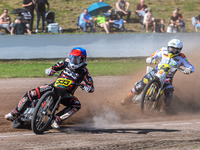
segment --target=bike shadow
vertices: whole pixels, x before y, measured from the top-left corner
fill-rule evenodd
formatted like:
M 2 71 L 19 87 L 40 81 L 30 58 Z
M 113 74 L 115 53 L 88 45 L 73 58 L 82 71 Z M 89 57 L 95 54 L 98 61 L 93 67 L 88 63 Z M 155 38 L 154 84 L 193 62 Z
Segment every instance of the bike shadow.
M 97 134 L 110 133 L 108 134 L 118 133 L 131 134 L 129 133 L 138 134 L 146 134 L 154 132 L 180 132 L 181 130 L 165 129 L 150 129 L 152 128 L 145 129 L 141 128 L 137 129 L 131 128 L 121 128 L 109 129 L 97 128 L 93 128 L 77 127 L 62 127 L 57 131 L 68 134 L 80 133 L 84 133 Z
M 119 128 L 109 129 L 99 128 L 89 127 L 72 126 L 61 126 L 60 129 L 53 129 L 50 126 L 44 133 L 44 134 L 48 134 L 55 133 L 55 130 L 58 132 L 68 134 L 100 134 L 107 133 L 111 134 L 116 133 L 131 134 L 146 134 L 154 132 L 167 132 L 165 133 L 174 132 L 179 132 L 182 130 L 166 129 L 153 129 L 149 128 L 145 129 L 141 128 L 134 129 L 136 128 Z M 17 129 L 26 130 L 31 130 L 31 126 L 28 124 L 26 124 L 22 126 Z

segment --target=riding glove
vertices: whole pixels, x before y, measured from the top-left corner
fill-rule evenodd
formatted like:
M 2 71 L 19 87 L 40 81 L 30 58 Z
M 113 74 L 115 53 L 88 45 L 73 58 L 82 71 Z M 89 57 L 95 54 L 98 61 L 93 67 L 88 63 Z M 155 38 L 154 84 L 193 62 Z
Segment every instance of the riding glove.
M 91 91 L 91 87 L 86 85 L 82 88 L 87 92 L 90 92 Z
M 146 60 L 146 62 L 150 64 L 154 63 L 155 60 L 151 57 L 148 57 Z
M 190 74 L 192 72 L 191 68 L 185 68 L 184 70 L 184 74 Z
M 52 76 L 55 72 L 55 70 L 53 70 L 49 68 L 45 70 L 45 74 L 49 75 L 47 76 Z

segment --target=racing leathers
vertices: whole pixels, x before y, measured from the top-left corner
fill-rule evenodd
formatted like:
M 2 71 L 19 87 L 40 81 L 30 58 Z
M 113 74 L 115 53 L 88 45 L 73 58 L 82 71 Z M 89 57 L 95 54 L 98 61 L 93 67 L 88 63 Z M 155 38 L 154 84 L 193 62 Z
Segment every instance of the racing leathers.
M 50 68 L 53 72 L 62 70 L 61 74 L 55 82 L 49 85 L 44 85 L 28 91 L 27 92 L 22 98 L 16 107 L 12 110 L 11 114 L 14 116 L 18 116 L 19 114 L 23 113 L 26 108 L 30 105 L 33 100 L 35 100 L 39 99 L 42 95 L 48 91 L 52 90 L 52 88 L 64 88 L 64 96 L 62 96 L 61 103 L 62 104 L 66 106 L 66 108 L 65 108 L 58 113 L 56 115 L 55 121 L 59 124 L 64 120 L 68 118 L 80 109 L 81 107 L 80 101 L 74 96 L 73 95 L 75 91 L 78 87 L 81 82 L 83 81 L 86 83 L 82 85 L 85 90 L 90 93 L 94 91 L 93 80 L 86 67 L 86 63 L 82 66 L 74 70 L 72 70 L 69 66 L 69 61 L 70 60 L 66 59 L 63 61 L 61 61 L 56 64 Z M 60 81 L 63 81 L 61 80 L 68 81 L 68 86 L 63 87 L 62 82 L 59 84 Z M 48 75 L 52 75 L 54 74 L 50 74 Z
M 172 97 L 174 89 L 172 83 L 173 76 L 174 76 L 177 70 L 180 66 L 184 66 L 188 71 L 185 73 L 190 73 L 194 72 L 194 68 L 187 59 L 185 55 L 182 53 L 172 58 L 169 57 L 168 52 L 168 47 L 163 47 L 159 50 L 158 50 L 151 55 L 151 56 L 146 59 L 150 60 L 149 59 L 152 61 L 147 63 L 152 63 L 157 59 L 161 59 L 160 63 L 157 65 L 164 63 L 168 63 L 173 66 L 174 70 L 173 68 L 167 75 L 167 77 L 164 87 L 165 85 L 164 92 L 164 101 L 167 107 L 169 106 L 172 99 Z M 148 83 L 149 81 L 153 79 L 153 75 L 157 72 L 157 69 L 154 69 L 145 75 L 140 81 L 136 83 L 129 93 L 129 95 L 124 99 L 123 99 L 121 103 L 124 105 L 125 104 L 129 104 L 134 96 L 140 94 Z
M 158 65 L 158 66 L 162 64 L 168 64 L 173 67 L 172 68 L 167 75 L 165 84 L 164 85 L 164 97 L 163 99 L 167 108 L 170 104 L 172 99 L 174 88 L 172 84 L 173 77 L 175 74 L 177 70 L 180 66 L 184 66 L 185 70 L 187 70 L 188 71 L 184 73 L 188 74 L 194 72 L 194 66 L 187 60 L 186 56 L 182 53 L 179 54 L 172 57 L 171 59 L 170 54 L 168 51 L 168 47 L 164 47 L 159 50 L 158 50 L 151 55 L 150 57 L 153 60 L 161 59 Z

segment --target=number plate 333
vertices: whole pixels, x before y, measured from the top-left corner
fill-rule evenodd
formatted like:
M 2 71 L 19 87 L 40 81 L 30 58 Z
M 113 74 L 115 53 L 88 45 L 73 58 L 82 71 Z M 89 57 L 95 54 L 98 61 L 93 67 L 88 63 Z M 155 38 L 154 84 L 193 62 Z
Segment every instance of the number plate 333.
M 71 85 L 72 81 L 68 79 L 62 78 L 58 78 L 54 84 L 54 87 L 59 88 L 66 88 Z

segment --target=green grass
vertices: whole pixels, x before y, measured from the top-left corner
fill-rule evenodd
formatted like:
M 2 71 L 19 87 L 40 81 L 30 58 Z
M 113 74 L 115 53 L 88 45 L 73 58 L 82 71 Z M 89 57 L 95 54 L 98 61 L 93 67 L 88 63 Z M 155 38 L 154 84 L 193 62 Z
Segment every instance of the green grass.
M 48 68 L 52 66 L 60 60 L 21 60 L 19 61 L 0 61 L 0 78 L 21 78 L 42 77 L 47 77 L 44 72 L 46 68 Z M 91 75 L 94 76 L 104 76 L 104 75 L 108 76 L 127 75 L 135 72 L 142 68 L 144 68 L 145 64 L 145 63 L 144 59 L 120 59 L 118 60 L 90 60 L 89 59 L 87 68 L 88 68 Z
M 106 60 L 107 61 L 103 60 L 97 62 L 93 61 L 89 61 L 88 64 L 88 68 L 91 74 L 95 76 L 100 76 L 107 75 L 112 76 L 123 75 L 127 75 L 133 73 L 137 71 L 145 66 L 145 61 L 144 59 L 128 60 L 122 59 L 124 60 L 114 60 L 110 61 Z
M 0 78 L 16 78 L 23 77 L 21 78 L 28 77 L 43 77 L 45 76 L 44 71 L 47 67 L 48 68 L 53 65 L 53 62 L 49 61 L 28 61 L 22 60 L 24 61 L 0 61 Z

